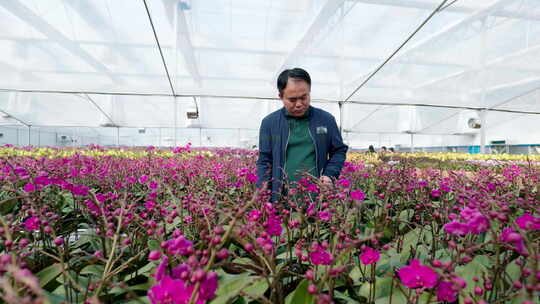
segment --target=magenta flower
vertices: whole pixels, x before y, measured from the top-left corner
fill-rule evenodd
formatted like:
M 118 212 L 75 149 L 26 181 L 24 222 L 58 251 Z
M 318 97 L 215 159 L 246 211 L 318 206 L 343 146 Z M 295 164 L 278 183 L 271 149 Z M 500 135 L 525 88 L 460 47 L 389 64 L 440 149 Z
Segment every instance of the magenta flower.
M 155 208 L 156 204 L 155 201 L 151 200 L 147 200 L 144 204 L 145 208 L 150 211 L 151 211 Z
M 158 188 L 159 184 L 157 182 L 153 181 L 151 181 L 148 186 L 151 190 L 156 190 Z
M 33 216 L 28 218 L 23 223 L 27 231 L 34 231 L 39 229 L 40 227 L 40 221 L 38 217 L 37 216 Z
M 540 217 L 536 217 L 532 215 L 529 213 L 525 213 L 520 217 L 515 220 L 516 223 L 519 227 L 520 228 L 524 230 L 540 230 Z
M 343 178 L 339 180 L 338 183 L 341 187 L 345 188 L 349 188 L 351 184 L 349 180 L 344 178 Z
M 31 183 L 28 183 L 24 185 L 23 190 L 28 193 L 34 192 L 36 189 L 35 185 Z
M 138 178 L 139 183 L 143 184 L 147 182 L 149 178 L 148 177 L 147 175 L 143 175 L 139 177 L 139 180 Z
M 247 176 L 247 180 L 251 183 L 255 183 L 259 180 L 258 179 L 257 175 L 252 173 L 248 173 Z
M 283 230 L 282 225 L 281 219 L 277 216 L 271 215 L 268 219 L 265 225 L 265 229 L 267 233 L 271 236 L 280 236 Z
M 506 228 L 501 232 L 500 239 L 503 243 L 504 242 L 514 245 L 513 249 L 521 255 L 526 256 L 528 256 L 528 251 L 525 245 L 523 237 L 517 232 L 511 228 Z
M 309 253 L 309 257 L 311 261 L 314 265 L 331 265 L 333 261 L 333 257 L 331 253 L 327 251 L 322 247 L 318 245 L 317 244 L 316 250 L 313 251 Z
M 436 285 L 438 276 L 436 272 L 427 266 L 422 266 L 419 260 L 413 259 L 408 266 L 403 267 L 398 271 L 398 275 L 405 286 L 411 288 L 418 288 L 422 287 L 427 288 L 431 288 Z
M 161 252 L 158 250 L 152 250 L 149 254 L 148 259 L 154 261 L 159 260 L 161 256 Z
M 444 225 L 443 227 L 446 233 L 454 235 L 461 235 L 461 236 L 465 235 L 470 232 L 469 231 L 469 226 L 467 225 L 454 220 L 454 221 L 451 222 Z
M 451 303 L 456 301 L 458 290 L 455 290 L 454 285 L 452 282 L 451 282 L 444 281 L 440 282 L 437 288 L 436 295 L 437 293 L 437 301 L 444 302 L 449 302 Z
M 431 191 L 431 196 L 435 198 L 437 198 L 441 196 L 441 191 L 437 189 L 435 189 Z
M 364 265 L 369 265 L 377 262 L 380 258 L 380 253 L 377 251 L 369 247 L 366 247 L 360 256 L 361 263 Z
M 483 215 L 479 213 L 478 214 L 471 218 L 467 223 L 470 232 L 474 234 L 479 234 L 488 230 L 490 226 L 490 223 L 488 219 Z
M 352 199 L 358 201 L 363 201 L 365 199 L 365 195 L 363 191 L 359 190 L 354 190 L 353 192 L 352 190 L 350 194 L 351 198 Z
M 184 256 L 190 255 L 193 251 L 193 243 L 182 235 L 180 235 L 180 236 L 174 239 L 168 240 L 166 243 L 166 247 L 169 253 L 172 254 L 176 254 Z
M 320 220 L 324 222 L 328 222 L 331 221 L 332 215 L 331 213 L 325 210 L 326 211 L 322 211 L 318 212 L 318 216 Z
M 263 213 L 259 210 L 251 210 L 248 214 L 248 221 L 253 222 L 254 222 L 258 221 L 262 214 Z
M 46 176 L 39 176 L 34 179 L 35 184 L 40 185 L 46 186 L 50 184 L 51 184 L 52 181 Z
M 201 301 L 205 302 L 205 301 L 213 299 L 218 286 L 218 277 L 216 272 L 210 272 L 206 274 L 206 276 L 205 280 L 201 282 L 199 292 L 199 298 L 197 302 Z
M 148 292 L 148 296 L 152 304 L 185 304 L 189 302 L 193 290 L 193 286 L 187 287 L 183 280 L 177 279 L 173 279 L 169 276 L 165 276 L 158 284 L 153 286 Z
M 90 188 L 84 185 L 74 185 L 71 191 L 74 194 L 72 195 L 84 196 L 88 195 Z
M 319 188 L 315 185 L 314 184 L 310 184 L 308 185 L 307 185 L 306 189 L 308 192 L 317 193 L 319 192 Z

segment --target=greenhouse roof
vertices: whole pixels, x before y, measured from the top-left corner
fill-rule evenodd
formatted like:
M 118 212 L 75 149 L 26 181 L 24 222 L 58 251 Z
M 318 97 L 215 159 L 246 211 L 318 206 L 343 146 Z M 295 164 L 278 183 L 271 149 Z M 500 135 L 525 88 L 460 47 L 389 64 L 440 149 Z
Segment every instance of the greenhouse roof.
M 67 128 L 100 136 L 116 136 L 120 127 L 126 137 L 139 136 L 141 127 L 147 129 L 146 136 L 169 136 L 175 143 L 205 134 L 207 138 L 220 138 L 220 145 L 227 145 L 232 138 L 250 141 L 256 138 L 260 119 L 281 106 L 275 85 L 277 75 L 284 69 L 298 66 L 306 69 L 312 76 L 312 104 L 333 113 L 344 130 L 348 142 L 362 141 L 371 134 L 408 138 L 409 133 L 424 136 L 473 136 L 479 132 L 466 124 L 471 118 L 480 120 L 487 132 L 513 123 L 534 124 L 540 113 L 539 95 L 540 79 L 540 1 L 536 0 L 267 0 L 215 0 L 209 1 L 179 0 L 11 0 L 0 2 L 0 113 L 0 125 L 48 129 Z M 187 112 L 198 112 L 198 119 L 188 119 Z

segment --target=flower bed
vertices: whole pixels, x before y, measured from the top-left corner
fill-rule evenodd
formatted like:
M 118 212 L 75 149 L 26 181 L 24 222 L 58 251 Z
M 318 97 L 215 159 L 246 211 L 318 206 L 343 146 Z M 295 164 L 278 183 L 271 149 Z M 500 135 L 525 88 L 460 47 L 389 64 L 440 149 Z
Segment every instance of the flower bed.
M 539 244 L 540 170 L 532 166 L 506 166 L 496 172 L 489 167 L 471 172 L 415 168 L 412 162 L 395 163 L 352 161 L 346 164 L 341 177 L 333 187 L 325 188 L 308 177 L 301 180 L 286 202 L 274 205 L 268 203 L 269 193 L 255 191 L 255 152 L 239 150 L 216 150 L 206 153 L 185 148 L 167 151 L 153 149 L 117 151 L 93 147 L 86 150 L 53 150 L 49 153 L 9 148 L 0 152 L 0 295 L 6 303 L 50 302 L 165 303 L 405 303 L 451 302 L 470 303 L 536 303 L 540 291 Z

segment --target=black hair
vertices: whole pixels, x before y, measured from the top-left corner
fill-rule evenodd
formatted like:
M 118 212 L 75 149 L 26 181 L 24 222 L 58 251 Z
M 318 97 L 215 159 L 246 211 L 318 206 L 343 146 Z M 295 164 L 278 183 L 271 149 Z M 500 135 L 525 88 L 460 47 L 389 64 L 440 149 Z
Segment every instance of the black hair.
M 287 69 L 280 73 L 277 80 L 277 86 L 280 96 L 282 95 L 283 91 L 286 87 L 289 78 L 293 78 L 298 80 L 302 80 L 305 81 L 311 88 L 311 80 L 310 76 L 307 71 L 301 68 L 294 68 L 292 69 Z
M 374 145 L 370 145 L 368 148 L 368 152 L 375 152 L 375 150 L 373 146 Z

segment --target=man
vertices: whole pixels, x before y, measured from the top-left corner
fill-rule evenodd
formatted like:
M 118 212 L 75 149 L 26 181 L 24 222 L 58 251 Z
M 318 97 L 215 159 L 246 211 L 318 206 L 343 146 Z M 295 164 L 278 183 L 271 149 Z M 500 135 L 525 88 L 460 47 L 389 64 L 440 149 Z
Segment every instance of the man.
M 310 99 L 311 79 L 308 73 L 300 67 L 283 71 L 278 77 L 277 86 L 283 107 L 265 117 L 262 121 L 259 136 L 259 156 L 257 162 L 258 188 L 266 182 L 272 191 L 272 202 L 276 202 L 282 193 L 282 187 L 285 179 L 289 182 L 294 182 L 300 180 L 302 172 L 307 172 L 319 178 L 323 185 L 332 185 L 332 178 L 337 178 L 343 166 L 348 148 L 343 142 L 334 117 L 329 113 L 320 109 L 310 106 Z

